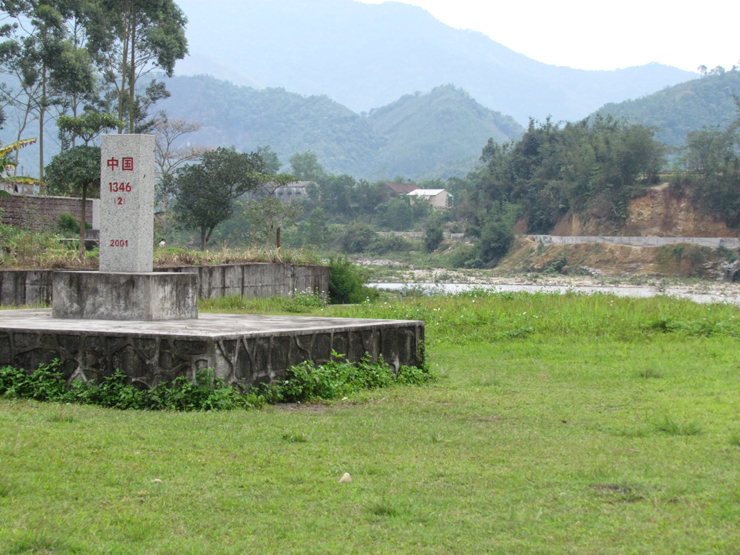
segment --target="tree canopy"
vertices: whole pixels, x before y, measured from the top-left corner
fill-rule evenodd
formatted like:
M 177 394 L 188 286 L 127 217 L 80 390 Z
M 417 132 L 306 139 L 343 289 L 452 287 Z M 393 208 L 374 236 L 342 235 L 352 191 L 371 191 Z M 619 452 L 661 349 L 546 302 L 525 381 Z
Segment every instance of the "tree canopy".
M 90 44 L 95 61 L 101 69 L 105 80 L 116 89 L 118 100 L 118 119 L 127 120 L 129 133 L 134 133 L 136 124 L 136 85 L 139 78 L 155 68 L 172 77 L 176 60 L 184 58 L 188 51 L 185 30 L 187 20 L 182 11 L 173 0 L 99 0 L 90 19 Z
M 586 120 L 575 123 L 556 124 L 548 120 L 539 124 L 533 121 L 520 141 L 499 145 L 491 141 L 484 147 L 481 158 L 482 166 L 463 180 L 457 180 L 449 186 L 456 196 L 456 214 L 467 222 L 466 232 L 476 240 L 476 256 L 485 264 L 505 254 L 514 236 L 514 224 L 520 216 L 525 218 L 528 232 L 549 233 L 558 221 L 572 209 L 618 223 L 626 217 L 627 202 L 634 191 L 654 182 L 664 162 L 665 146 L 653 139 L 655 130 L 608 117 L 596 117 L 592 125 Z
M 246 192 L 256 189 L 262 181 L 270 180 L 265 163 L 257 153 L 239 153 L 232 149 L 220 148 L 215 150 L 204 152 L 200 163 L 185 166 L 178 169 L 176 175 L 176 198 L 173 210 L 176 221 L 186 229 L 198 230 L 200 237 L 200 248 L 204 251 L 215 228 L 233 216 L 235 199 Z
M 85 250 L 86 201 L 89 192 L 96 196 L 100 189 L 94 187 L 100 183 L 100 165 L 101 151 L 99 147 L 91 146 L 79 146 L 56 155 L 46 169 L 46 178 L 52 193 L 63 194 L 81 194 L 82 204 L 80 227 L 80 255 L 84 258 Z

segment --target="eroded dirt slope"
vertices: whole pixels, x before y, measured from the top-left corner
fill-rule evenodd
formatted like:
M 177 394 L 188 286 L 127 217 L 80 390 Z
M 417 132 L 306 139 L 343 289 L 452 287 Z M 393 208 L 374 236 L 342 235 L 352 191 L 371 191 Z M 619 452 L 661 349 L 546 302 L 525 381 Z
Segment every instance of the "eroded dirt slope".
M 553 229 L 552 235 L 575 236 L 611 235 L 628 236 L 691 237 L 738 237 L 738 230 L 730 229 L 726 224 L 695 208 L 686 196 L 672 194 L 668 182 L 651 188 L 643 195 L 630 200 L 627 211 L 627 218 L 621 226 L 605 218 L 569 213 Z

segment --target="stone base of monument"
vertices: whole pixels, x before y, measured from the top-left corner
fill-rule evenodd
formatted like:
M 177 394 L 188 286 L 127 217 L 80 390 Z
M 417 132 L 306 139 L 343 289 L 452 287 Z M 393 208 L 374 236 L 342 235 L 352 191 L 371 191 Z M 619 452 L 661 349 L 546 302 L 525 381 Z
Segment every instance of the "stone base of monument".
M 198 318 L 198 278 L 196 274 L 188 273 L 170 273 L 160 272 L 138 273 L 97 272 L 91 271 L 67 271 L 53 273 L 53 296 L 52 313 L 54 318 L 69 319 L 154 321 L 193 319 Z
M 60 360 L 65 378 L 98 381 L 119 369 L 144 388 L 182 376 L 193 378 L 197 369 L 213 368 L 217 376 L 232 384 L 247 385 L 283 379 L 287 368 L 307 360 L 320 364 L 331 360 L 333 352 L 346 356 L 347 361 L 358 362 L 367 354 L 375 361 L 380 356 L 397 369 L 402 365 L 420 365 L 423 357 L 424 322 L 412 321 L 245 315 L 201 314 L 197 320 L 146 322 L 108 320 L 56 319 L 50 309 L 0 310 L 0 365 L 10 365 L 31 371 L 56 359 Z

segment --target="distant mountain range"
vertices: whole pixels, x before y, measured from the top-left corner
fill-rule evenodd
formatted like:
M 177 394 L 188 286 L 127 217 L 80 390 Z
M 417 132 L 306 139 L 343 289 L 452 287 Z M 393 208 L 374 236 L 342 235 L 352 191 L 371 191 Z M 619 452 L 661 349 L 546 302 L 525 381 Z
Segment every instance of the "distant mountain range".
M 369 114 L 361 115 L 323 95 L 307 97 L 278 88 L 256 89 L 238 86 L 206 76 L 193 77 L 176 77 L 165 81 L 173 96 L 156 105 L 172 118 L 181 118 L 201 123 L 202 130 L 185 138 L 192 143 L 213 146 L 234 146 L 241 151 L 253 151 L 259 146 L 269 145 L 286 165 L 292 153 L 312 150 L 327 171 L 372 179 L 389 178 L 399 175 L 412 178 L 432 171 L 437 178 L 464 174 L 473 165 L 490 136 L 500 142 L 521 136 L 523 128 L 512 118 L 485 108 L 463 91 L 452 86 L 437 87 L 427 94 L 407 95 L 387 106 L 372 110 Z M 448 164 L 461 159 L 467 160 L 464 164 Z
M 166 79 L 172 97 L 156 105 L 172 117 L 201 122 L 202 130 L 184 140 L 209 146 L 233 146 L 244 152 L 269 144 L 285 164 L 293 153 L 313 150 L 327 171 L 372 179 L 405 177 L 413 179 L 459 177 L 472 169 L 489 137 L 501 142 L 521 135 L 528 117 L 579 120 L 598 110 L 660 128 L 657 137 L 670 145 L 682 144 L 688 131 L 707 125 L 724 125 L 736 116 L 730 93 L 740 94 L 740 72 L 696 78 L 696 74 L 656 64 L 611 71 L 586 71 L 543 64 L 516 53 L 479 33 L 452 29 L 420 8 L 392 1 L 373 6 L 350 0 L 177 0 L 189 18 L 187 34 L 192 55 L 176 64 L 177 77 Z M 21 164 L 29 175 L 37 175 L 38 144 L 21 151 Z M 53 123 L 49 119 L 46 146 L 46 164 L 58 150 Z M 4 144 L 15 140 L 14 115 L 10 111 L 0 138 Z M 23 137 L 38 136 L 32 124 Z
M 177 0 L 189 19 L 187 33 L 192 57 L 177 64 L 177 75 L 208 74 L 240 84 L 255 87 L 281 87 L 305 95 L 326 95 L 358 113 L 391 103 L 402 96 L 416 91 L 427 92 L 438 86 L 453 83 L 467 91 L 484 106 L 511 115 L 524 125 L 531 116 L 542 120 L 550 114 L 557 120 L 582 119 L 605 104 L 642 96 L 675 84 L 697 78 L 697 74 L 656 63 L 612 71 L 588 71 L 543 64 L 511 50 L 480 33 L 455 29 L 437 20 L 423 9 L 398 2 L 367 4 L 350 0 L 210 0 Z
M 708 76 L 670 87 L 639 99 L 617 103 L 606 104 L 597 112 L 625 118 L 630 122 L 657 127 L 656 138 L 662 142 L 672 146 L 680 146 L 684 144 L 688 132 L 706 127 L 725 128 L 728 124 L 740 117 L 737 106 L 733 100 L 732 95 L 740 96 L 740 71 L 736 70 Z

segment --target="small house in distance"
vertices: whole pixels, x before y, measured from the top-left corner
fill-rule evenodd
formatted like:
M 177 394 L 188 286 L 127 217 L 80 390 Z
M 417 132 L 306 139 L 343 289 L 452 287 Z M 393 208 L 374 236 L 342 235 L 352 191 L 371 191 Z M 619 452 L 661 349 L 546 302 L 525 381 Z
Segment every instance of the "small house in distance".
M 388 183 L 387 185 L 390 190 L 391 194 L 395 193 L 399 195 L 406 195 L 411 192 L 420 189 L 415 183 L 409 182 L 407 183 Z
M 35 193 L 36 183 L 25 183 L 13 181 L 8 181 L 4 179 L 0 179 L 0 191 L 3 191 L 12 195 L 34 195 Z
M 310 181 L 297 181 L 288 183 L 286 186 L 276 188 L 272 195 L 284 203 L 289 203 L 295 200 L 307 199 L 306 186 L 314 182 Z
M 434 209 L 448 209 L 452 206 L 453 196 L 444 189 L 418 189 L 418 188 L 408 193 L 412 204 L 416 201 L 422 199 L 426 200 Z

